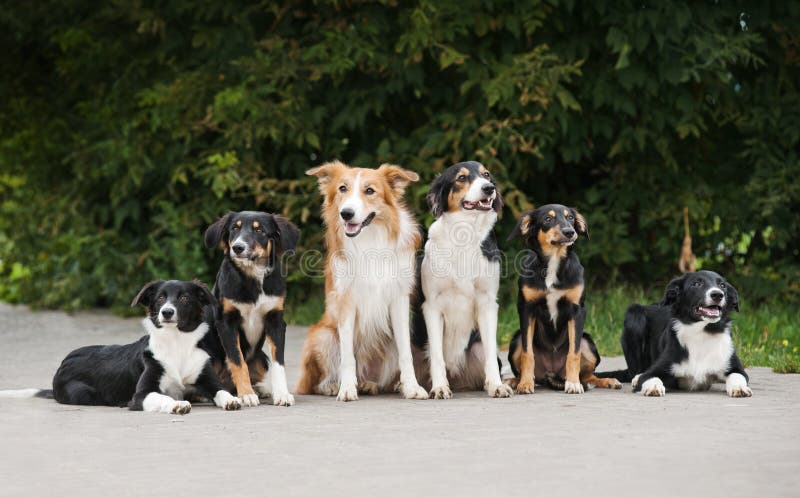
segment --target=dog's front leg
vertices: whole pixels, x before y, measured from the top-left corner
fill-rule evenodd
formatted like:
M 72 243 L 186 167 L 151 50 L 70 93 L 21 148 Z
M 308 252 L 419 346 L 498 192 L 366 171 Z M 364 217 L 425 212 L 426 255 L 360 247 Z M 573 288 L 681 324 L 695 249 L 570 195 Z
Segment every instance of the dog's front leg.
M 340 384 L 337 401 L 351 401 L 358 400 L 356 366 L 356 362 L 354 354 L 354 343 L 355 307 L 352 302 L 348 299 L 346 304 L 341 307 L 339 311 L 338 332 L 340 344 Z
M 238 332 L 238 325 L 241 320 L 239 312 L 232 306 L 227 306 L 223 297 L 223 313 L 221 318 L 215 321 L 217 332 L 226 355 L 226 364 L 237 392 L 237 396 L 241 399 L 244 406 L 255 406 L 259 405 L 259 399 L 254 390 L 250 381 L 250 375 L 246 360 L 242 352 Z
M 523 319 L 521 322 L 527 324 L 521 329 L 520 346 L 522 349 L 519 368 L 520 376 L 516 389 L 518 394 L 530 394 L 534 392 L 535 386 L 535 359 L 533 349 L 533 339 L 536 327 L 536 318 L 529 312 L 524 311 Z
M 443 319 L 441 311 L 431 301 L 427 301 L 421 305 L 426 325 L 428 337 L 428 349 L 430 365 L 432 388 L 430 392 L 430 398 L 439 399 L 448 399 L 452 397 L 452 393 L 448 382 L 443 352 Z
M 567 324 L 568 330 L 568 339 L 569 349 L 567 353 L 566 364 L 566 381 L 564 387 L 564 392 L 572 394 L 582 394 L 584 390 L 579 378 L 580 370 L 580 341 L 577 335 L 575 320 L 574 318 L 569 320 Z
M 286 325 L 282 310 L 274 310 L 267 313 L 265 321 L 266 336 L 270 345 L 271 360 L 269 366 L 273 404 L 277 406 L 292 406 L 295 401 L 293 396 L 289 393 L 285 371 L 284 360 Z
M 726 374 L 726 391 L 729 396 L 734 397 L 748 397 L 752 396 L 752 390 L 748 385 L 749 379 L 737 354 L 734 352 L 731 358 L 729 368 Z
M 406 399 L 428 399 L 428 392 L 420 386 L 416 378 L 412 359 L 409 321 L 410 307 L 409 297 L 407 295 L 398 298 L 393 301 L 390 306 L 390 319 L 398 353 L 398 359 L 400 372 L 401 392 Z
M 489 396 L 496 397 L 509 397 L 513 395 L 513 390 L 501 381 L 498 362 L 496 337 L 497 335 L 498 305 L 494 296 L 485 295 L 478 299 L 477 307 L 479 332 L 485 355 L 484 362 L 484 372 L 485 376 L 484 387 Z

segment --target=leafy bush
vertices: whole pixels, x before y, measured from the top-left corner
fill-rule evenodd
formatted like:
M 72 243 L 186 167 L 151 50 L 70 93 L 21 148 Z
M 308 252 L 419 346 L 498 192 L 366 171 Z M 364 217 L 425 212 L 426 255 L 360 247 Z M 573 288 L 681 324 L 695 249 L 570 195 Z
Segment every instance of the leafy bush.
M 392 161 L 419 172 L 423 180 L 408 193 L 421 221 L 431 222 L 423 201 L 428 182 L 449 163 L 474 158 L 484 162 L 500 180 L 508 205 L 499 233 L 508 233 L 516 215 L 533 204 L 556 201 L 577 206 L 588 217 L 592 239 L 580 251 L 595 286 L 623 282 L 665 282 L 675 271 L 682 236 L 681 207 L 691 208 L 695 250 L 703 267 L 722 270 L 754 301 L 776 294 L 796 302 L 800 297 L 797 235 L 800 231 L 799 147 L 800 6 L 794 2 L 488 1 L 333 1 L 257 2 L 239 1 L 103 2 L 45 0 L 7 5 L 0 14 L 2 94 L 0 101 L 0 298 L 52 307 L 124 306 L 144 280 L 161 277 L 213 279 L 219 256 L 201 246 L 204 227 L 228 209 L 262 209 L 286 214 L 303 228 L 303 248 L 321 249 L 318 193 L 303 171 L 333 157 L 366 167 Z M 322 283 L 294 271 L 292 293 L 305 300 L 318 295 Z M 504 292 L 513 295 L 512 275 Z

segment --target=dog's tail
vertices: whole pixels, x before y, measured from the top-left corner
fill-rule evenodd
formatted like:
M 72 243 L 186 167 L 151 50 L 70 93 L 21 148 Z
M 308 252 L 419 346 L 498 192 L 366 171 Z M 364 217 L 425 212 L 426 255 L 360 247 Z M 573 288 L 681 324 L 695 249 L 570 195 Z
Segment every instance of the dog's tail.
M 34 397 L 38 398 L 53 399 L 53 389 L 45 389 L 27 388 L 29 389 L 0 390 L 0 398 L 30 398 Z

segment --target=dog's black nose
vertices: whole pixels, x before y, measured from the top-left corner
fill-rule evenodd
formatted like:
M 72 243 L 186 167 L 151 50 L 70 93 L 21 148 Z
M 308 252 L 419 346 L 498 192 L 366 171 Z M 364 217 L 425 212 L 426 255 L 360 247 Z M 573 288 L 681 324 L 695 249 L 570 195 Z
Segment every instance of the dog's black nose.
M 572 227 L 562 228 L 562 233 L 565 237 L 570 238 L 571 238 L 575 235 L 575 231 Z
M 346 208 L 341 210 L 340 215 L 343 220 L 347 221 L 351 220 L 354 216 L 354 214 L 355 214 L 353 210 L 349 208 Z
M 245 249 L 245 248 L 244 244 L 236 244 L 232 246 L 232 249 L 237 255 L 242 253 Z
M 724 298 L 724 294 L 722 291 L 718 290 L 712 290 L 710 294 L 711 299 L 715 302 L 719 302 Z
M 495 190 L 495 186 L 491 184 L 487 184 L 482 187 L 482 191 L 487 195 L 491 195 Z
M 173 309 L 169 308 L 165 309 L 162 309 L 161 312 L 162 317 L 166 320 L 170 319 L 174 316 L 175 312 Z

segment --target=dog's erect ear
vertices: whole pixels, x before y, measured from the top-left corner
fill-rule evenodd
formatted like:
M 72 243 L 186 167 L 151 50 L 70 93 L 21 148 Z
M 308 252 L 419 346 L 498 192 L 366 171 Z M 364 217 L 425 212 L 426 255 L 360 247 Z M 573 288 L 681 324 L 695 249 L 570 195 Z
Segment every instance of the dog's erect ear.
M 522 237 L 520 238 L 526 239 L 530 233 L 532 225 L 533 217 L 533 212 L 527 212 L 522 214 L 517 224 L 508 237 L 507 240 L 511 240 L 517 237 Z
M 307 170 L 305 174 L 312 176 L 316 176 L 320 189 L 323 193 L 326 186 L 338 176 L 339 172 L 346 168 L 346 165 L 336 159 L 335 161 L 328 162 L 314 168 Z
M 296 226 L 283 216 L 275 215 L 274 218 L 278 227 L 279 239 L 279 252 L 282 253 L 295 250 L 300 236 L 300 231 Z
M 383 164 L 378 168 L 378 172 L 383 174 L 395 195 L 402 195 L 407 187 L 411 182 L 415 182 L 419 180 L 419 176 L 417 173 L 404 169 L 399 166 L 390 164 Z
M 162 280 L 155 280 L 157 281 L 152 281 L 144 285 L 137 295 L 133 300 L 131 304 L 131 308 L 141 305 L 148 309 L 152 307 L 154 295 L 160 285 L 165 282 Z
M 225 244 L 222 243 L 223 239 L 227 237 L 230 222 L 235 213 L 233 212 L 229 212 L 208 227 L 205 233 L 205 247 L 212 248 L 219 245 L 223 251 L 227 252 L 227 248 Z
M 679 277 L 675 278 L 667 285 L 664 296 L 660 304 L 663 306 L 673 306 L 679 300 L 683 285 L 686 275 Z
M 584 236 L 589 240 L 589 234 L 588 225 L 583 215 L 573 208 L 570 208 L 574 217 L 575 221 L 575 229 L 578 234 Z
M 444 175 L 440 174 L 433 181 L 426 196 L 427 203 L 434 217 L 437 218 L 442 215 L 447 206 L 447 192 L 445 192 L 447 184 Z
M 731 284 L 726 282 L 726 294 L 727 308 L 740 312 L 739 295 L 737 289 Z
M 204 306 L 212 305 L 216 304 L 216 300 L 207 285 L 199 280 L 195 279 L 193 282 L 195 286 L 194 292 L 199 302 Z

